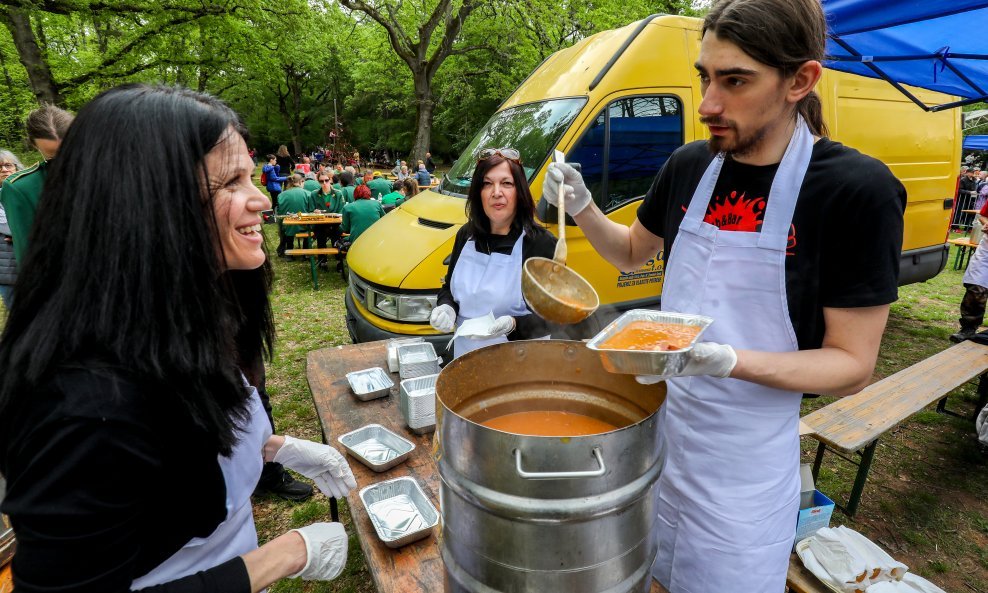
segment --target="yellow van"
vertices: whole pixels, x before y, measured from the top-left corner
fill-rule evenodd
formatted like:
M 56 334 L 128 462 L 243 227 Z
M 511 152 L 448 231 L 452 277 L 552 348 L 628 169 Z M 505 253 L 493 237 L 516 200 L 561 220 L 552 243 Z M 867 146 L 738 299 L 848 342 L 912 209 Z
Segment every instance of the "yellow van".
M 438 335 L 428 324 L 458 227 L 465 222 L 464 203 L 478 150 L 487 147 L 513 147 L 520 150 L 534 197 L 540 197 L 543 177 L 553 148 L 564 151 L 567 162 L 581 163 L 584 178 L 599 206 L 613 220 L 628 225 L 634 220 L 640 201 L 668 156 L 681 145 L 708 136 L 695 111 L 702 97 L 694 67 L 699 49 L 700 20 L 675 16 L 654 16 L 619 29 L 599 33 L 549 57 L 526 79 L 475 137 L 435 191 L 423 192 L 377 222 L 356 241 L 348 254 L 349 286 L 346 294 L 347 326 L 355 343 L 394 337 L 423 336 L 444 348 L 449 336 Z M 962 145 L 959 110 L 925 113 L 885 81 L 826 70 L 818 87 L 832 138 L 885 162 L 908 190 L 900 283 L 920 282 L 938 274 L 947 260 L 946 239 Z M 598 256 L 575 224 L 567 229 L 568 264 L 594 285 L 602 300 L 601 322 L 624 309 L 658 306 L 664 274 L 661 253 L 633 273 L 623 274 Z M 538 206 L 538 217 L 555 233 L 556 209 L 542 200 Z M 910 88 L 925 103 L 946 102 L 943 95 Z M 856 241 L 848 235 L 837 240 Z

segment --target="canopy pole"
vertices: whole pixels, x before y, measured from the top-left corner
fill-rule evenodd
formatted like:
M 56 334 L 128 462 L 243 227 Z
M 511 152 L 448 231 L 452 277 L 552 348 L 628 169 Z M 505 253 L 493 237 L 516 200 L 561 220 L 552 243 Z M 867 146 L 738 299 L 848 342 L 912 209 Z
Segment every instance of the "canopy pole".
M 882 70 L 876 66 L 873 62 L 860 59 L 859 61 L 875 73 L 880 78 L 887 82 L 925 111 L 931 111 L 931 108 L 926 105 L 901 85 L 890 77 Z M 831 34 L 827 36 L 853 56 L 863 58 L 860 53 L 835 34 Z

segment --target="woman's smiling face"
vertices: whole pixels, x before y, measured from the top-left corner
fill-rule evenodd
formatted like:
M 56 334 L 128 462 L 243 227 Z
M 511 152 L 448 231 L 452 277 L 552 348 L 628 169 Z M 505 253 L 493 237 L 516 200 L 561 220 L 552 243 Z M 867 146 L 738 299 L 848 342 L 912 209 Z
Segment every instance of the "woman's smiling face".
M 262 212 L 270 208 L 270 201 L 252 182 L 253 165 L 244 139 L 230 127 L 219 143 L 205 156 L 204 163 L 208 178 L 221 249 L 227 270 L 246 270 L 258 268 L 264 263 L 266 255 L 263 249 L 264 236 L 261 232 Z

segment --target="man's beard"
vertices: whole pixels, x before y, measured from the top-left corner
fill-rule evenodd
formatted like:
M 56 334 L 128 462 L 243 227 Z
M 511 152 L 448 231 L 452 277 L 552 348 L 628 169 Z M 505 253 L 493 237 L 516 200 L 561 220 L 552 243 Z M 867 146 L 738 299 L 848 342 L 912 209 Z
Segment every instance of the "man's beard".
M 736 123 L 732 121 L 715 117 L 701 117 L 700 122 L 706 125 L 711 125 L 727 127 L 734 133 L 735 139 L 733 140 L 724 137 L 712 136 L 707 141 L 708 150 L 715 155 L 722 152 L 729 153 L 733 156 L 745 156 L 756 151 L 769 131 L 771 124 L 762 127 L 749 134 L 740 132 Z

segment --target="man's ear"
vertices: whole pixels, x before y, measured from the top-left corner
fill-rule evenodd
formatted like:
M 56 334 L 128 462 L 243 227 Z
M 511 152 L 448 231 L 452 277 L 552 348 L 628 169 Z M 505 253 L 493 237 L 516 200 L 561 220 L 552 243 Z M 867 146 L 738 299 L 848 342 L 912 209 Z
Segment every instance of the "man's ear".
M 822 75 L 822 64 L 818 61 L 813 60 L 805 62 L 801 65 L 789 80 L 789 89 L 787 93 L 787 100 L 792 103 L 797 103 L 813 90 Z

